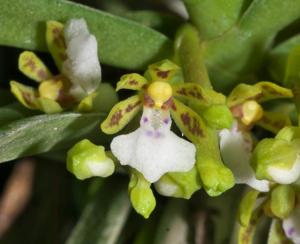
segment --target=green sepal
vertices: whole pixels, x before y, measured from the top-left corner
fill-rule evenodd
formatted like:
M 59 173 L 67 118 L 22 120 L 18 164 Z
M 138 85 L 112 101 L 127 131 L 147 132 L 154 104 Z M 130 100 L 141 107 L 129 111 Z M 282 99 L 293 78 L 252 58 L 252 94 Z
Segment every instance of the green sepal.
M 164 175 L 155 183 L 155 187 L 158 192 L 162 195 L 166 196 L 179 198 L 190 199 L 194 192 L 195 192 L 201 188 L 201 184 L 199 176 L 199 174 L 196 167 L 193 167 L 190 171 L 186 172 L 180 172 L 168 173 Z
M 80 112 L 109 112 L 112 107 L 116 104 L 118 100 L 117 95 L 115 91 L 111 85 L 107 83 L 100 83 L 100 84 L 96 91 L 88 95 L 88 96 L 81 100 L 76 109 Z
M 256 201 L 260 193 L 259 191 L 253 190 L 252 189 L 248 191 L 242 199 L 240 203 L 239 209 L 238 216 L 239 223 L 243 226 L 245 226 L 249 225 L 250 220 L 256 204 Z
M 259 82 L 254 85 L 243 84 L 243 83 L 236 86 L 232 91 L 228 97 L 227 102 L 228 106 L 231 107 L 241 104 L 249 100 L 254 100 L 258 102 L 259 103 L 275 99 L 284 98 L 292 98 L 293 96 L 292 91 L 289 89 L 279 86 L 274 83 L 270 82 L 262 81 L 263 82 Z
M 46 22 L 46 42 L 48 49 L 52 56 L 54 60 L 56 65 L 61 72 L 62 69 L 62 65 L 64 60 L 67 58 L 65 50 L 66 50 L 66 46 L 64 36 L 64 26 L 62 23 L 55 21 L 51 20 Z
M 155 208 L 156 204 L 156 201 L 153 193 L 151 189 L 151 183 L 146 180 L 143 176 L 143 175 L 138 172 L 134 170 L 131 170 L 131 176 L 128 188 L 130 198 L 132 205 L 136 212 L 143 216 L 143 217 L 147 219 Z
M 125 127 L 136 114 L 140 111 L 142 107 L 142 103 L 140 98 L 139 95 L 134 95 L 116 104 L 111 110 L 109 114 L 106 119 L 102 122 L 101 126 L 101 130 L 105 133 L 108 134 L 112 134 L 116 133 Z
M 220 153 L 218 137 L 217 133 L 214 129 L 208 128 L 206 133 L 206 137 L 202 138 L 199 143 L 196 144 L 196 151 L 197 149 L 196 158 L 196 164 L 198 171 L 200 175 L 201 183 L 206 192 L 211 196 L 217 196 L 229 189 L 233 187 L 235 182 L 233 174 L 230 169 L 225 166 L 222 161 Z
M 79 179 L 82 180 L 95 176 L 103 177 L 107 177 L 113 174 L 115 167 L 113 160 L 107 157 L 103 146 L 98 146 L 92 143 L 89 140 L 85 139 L 75 144 L 68 152 L 67 155 L 67 169 Z
M 144 77 L 139 74 L 135 73 L 130 73 L 132 74 L 127 74 L 122 76 L 120 80 L 120 81 L 117 82 L 116 92 L 122 89 L 137 90 L 141 90 L 144 86 L 148 84 L 148 82 Z
M 53 100 L 46 98 L 38 97 L 37 99 L 37 103 L 39 110 L 43 111 L 44 113 L 49 114 L 59 113 L 63 111 L 63 109 L 60 105 L 60 104 Z
M 37 99 L 38 95 L 38 91 L 35 89 L 29 86 L 26 86 L 18 82 L 14 81 L 10 81 L 10 87 L 11 91 L 21 104 L 30 109 L 38 109 Z
M 171 111 L 171 115 L 175 122 L 178 127 L 185 136 L 191 141 L 195 144 L 199 142 L 202 138 L 206 137 L 206 126 L 202 118 L 195 112 L 187 106 L 175 99 L 173 99 L 173 105 Z
M 145 77 L 150 81 L 164 81 L 168 82 L 172 85 L 174 84 L 181 83 L 184 81 L 182 72 L 180 67 L 178 66 L 174 63 L 169 60 L 166 59 L 159 62 L 150 65 L 146 71 L 145 73 Z
M 209 126 L 215 129 L 219 130 L 225 128 L 231 128 L 233 121 L 233 117 L 231 112 L 229 108 L 225 105 L 212 105 L 203 110 L 201 115 Z
M 272 112 L 264 111 L 262 118 L 256 122 L 257 125 L 275 134 L 283 128 L 292 124 L 289 117 L 282 113 L 276 112 Z
M 44 80 L 50 79 L 52 76 L 51 72 L 49 70 L 43 62 L 32 52 L 28 51 L 25 51 L 20 54 L 18 62 L 18 67 L 21 72 L 26 76 L 33 80 L 40 82 Z
M 207 89 L 203 88 L 198 84 L 192 83 L 184 83 L 180 84 L 177 84 L 172 86 L 173 94 L 174 96 L 179 98 L 186 99 L 189 101 L 195 102 L 199 103 L 200 106 L 209 106 L 213 104 L 225 104 L 226 99 L 224 95 L 215 91 L 211 89 Z
M 288 185 L 278 185 L 272 190 L 270 200 L 270 207 L 273 214 L 277 217 L 283 219 L 287 218 L 295 206 L 295 202 L 296 198 L 295 192 L 292 186 Z
M 276 167 L 288 170 L 292 168 L 295 161 L 297 157 L 297 150 L 292 143 L 285 140 L 279 139 L 271 139 L 267 138 L 260 141 L 256 147 L 252 155 L 251 160 L 251 165 L 255 171 L 257 179 L 262 179 L 273 180 L 271 176 L 269 175 L 268 171 L 269 167 Z

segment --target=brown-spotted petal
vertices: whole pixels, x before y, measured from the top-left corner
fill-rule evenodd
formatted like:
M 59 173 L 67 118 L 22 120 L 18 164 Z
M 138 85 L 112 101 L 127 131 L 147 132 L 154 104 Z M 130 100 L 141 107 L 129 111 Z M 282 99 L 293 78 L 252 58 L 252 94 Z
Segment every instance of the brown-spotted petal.
M 144 77 L 136 73 L 130 73 L 132 74 L 127 74 L 122 76 L 120 80 L 117 84 L 116 91 L 118 91 L 122 89 L 137 90 L 141 90 L 148 82 Z
M 37 99 L 38 95 L 38 94 L 37 90 L 29 86 L 26 86 L 16 81 L 10 81 L 10 85 L 11 91 L 19 101 L 20 102 L 26 107 L 30 109 L 38 109 Z
M 18 67 L 21 72 L 28 77 L 33 80 L 40 82 L 44 80 L 48 79 L 53 76 L 52 75 L 51 73 L 44 63 L 32 52 L 28 51 L 25 51 L 20 54 L 18 62 Z
M 257 97 L 256 101 L 259 102 L 263 102 L 275 99 L 282 98 L 292 98 L 293 96 L 293 94 L 291 90 L 287 88 L 282 87 L 274 83 L 270 82 L 263 81 L 256 84 L 254 86 L 260 89 L 261 91 L 260 95 Z
M 65 53 L 66 48 L 64 36 L 64 25 L 61 23 L 56 21 L 50 20 L 52 21 L 47 21 L 46 28 L 46 40 L 47 46 L 55 62 L 55 63 L 59 70 L 61 70 L 63 61 L 66 59 L 66 51 Z
M 191 83 L 183 83 L 179 84 L 172 85 L 173 95 L 177 97 L 199 102 L 202 105 L 223 104 L 225 103 L 225 96 L 222 94 L 215 91 L 211 89 L 206 89 L 201 87 L 200 85 Z
M 285 115 L 281 113 L 277 112 L 270 112 L 264 111 L 262 118 L 258 121 L 257 120 L 257 125 L 258 125 L 263 128 L 274 133 L 275 134 L 283 128 L 283 127 L 291 125 L 291 122 L 289 118 Z
M 173 105 L 171 109 L 171 115 L 175 122 L 178 127 L 181 131 L 188 139 L 194 143 L 198 143 L 202 138 L 206 136 L 206 127 L 204 122 L 200 116 L 195 112 L 191 109 L 179 101 L 175 99 L 173 99 Z
M 134 116 L 140 111 L 142 107 L 142 103 L 140 97 L 137 95 L 128 98 L 118 103 L 113 107 L 108 116 L 102 123 L 101 126 L 102 131 L 107 134 L 112 134 L 116 133 L 125 127 Z

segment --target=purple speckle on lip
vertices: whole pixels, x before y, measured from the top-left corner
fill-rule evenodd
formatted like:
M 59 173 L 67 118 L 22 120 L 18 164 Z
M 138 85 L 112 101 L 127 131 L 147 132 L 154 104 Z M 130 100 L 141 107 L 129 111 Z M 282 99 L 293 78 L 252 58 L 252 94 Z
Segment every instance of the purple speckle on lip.
M 152 137 L 153 136 L 153 132 L 149 130 L 147 130 L 146 133 L 147 136 Z
M 147 117 L 143 117 L 143 121 L 144 123 L 148 122 L 148 118 Z
M 169 122 L 169 119 L 167 118 L 162 121 L 166 124 L 170 123 Z
M 287 235 L 288 233 L 289 238 L 290 237 L 294 234 L 295 230 L 293 227 L 289 229 Z

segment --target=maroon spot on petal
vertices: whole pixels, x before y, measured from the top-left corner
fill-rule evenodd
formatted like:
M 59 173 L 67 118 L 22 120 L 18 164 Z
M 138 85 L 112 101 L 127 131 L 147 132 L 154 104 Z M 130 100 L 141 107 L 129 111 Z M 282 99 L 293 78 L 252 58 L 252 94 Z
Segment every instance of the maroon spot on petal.
M 119 124 L 119 122 L 123 116 L 122 114 L 122 110 L 118 110 L 111 118 L 109 125 L 110 126 L 114 126 Z
M 129 104 L 126 108 L 125 110 L 127 114 L 128 113 L 130 112 L 140 104 L 140 101 L 137 101 L 137 102 L 133 104 Z
M 128 80 L 128 84 L 134 86 L 134 85 L 138 85 L 138 81 L 134 80 L 130 80 L 129 82 Z
M 200 125 L 197 119 L 198 118 L 193 117 L 193 116 L 191 117 L 188 112 L 181 114 L 181 119 L 184 125 L 188 128 L 189 132 L 196 136 L 200 136 L 202 137 L 204 136 L 203 132 L 200 127 Z
M 150 107 L 154 107 L 154 102 L 152 98 L 145 92 L 144 99 L 143 100 L 144 106 L 152 108 Z
M 27 58 L 25 64 L 24 62 L 24 67 L 29 67 L 32 72 L 34 72 L 36 68 L 36 65 L 32 58 Z
M 44 80 L 48 78 L 48 76 L 45 70 L 41 69 L 39 69 L 37 73 L 39 78 L 42 80 Z
M 156 74 L 157 72 L 157 76 L 163 78 L 163 79 L 167 78 L 170 71 L 171 70 L 163 71 L 157 69 Z
M 32 106 L 34 105 L 33 100 L 32 102 L 33 99 L 32 94 L 25 92 L 23 92 L 22 95 L 24 99 L 27 103 L 28 104 Z

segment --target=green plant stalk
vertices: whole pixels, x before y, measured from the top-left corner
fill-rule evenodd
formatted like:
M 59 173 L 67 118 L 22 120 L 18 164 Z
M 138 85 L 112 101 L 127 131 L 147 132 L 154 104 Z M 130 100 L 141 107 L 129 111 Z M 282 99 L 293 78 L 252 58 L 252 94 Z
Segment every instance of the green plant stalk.
M 178 59 L 183 71 L 185 82 L 190 82 L 199 84 L 205 88 L 211 88 L 211 84 L 208 75 L 204 62 L 203 57 L 203 53 L 200 39 L 198 33 L 197 29 L 192 26 L 193 25 L 186 24 L 178 31 L 175 42 L 175 53 L 177 59 Z

